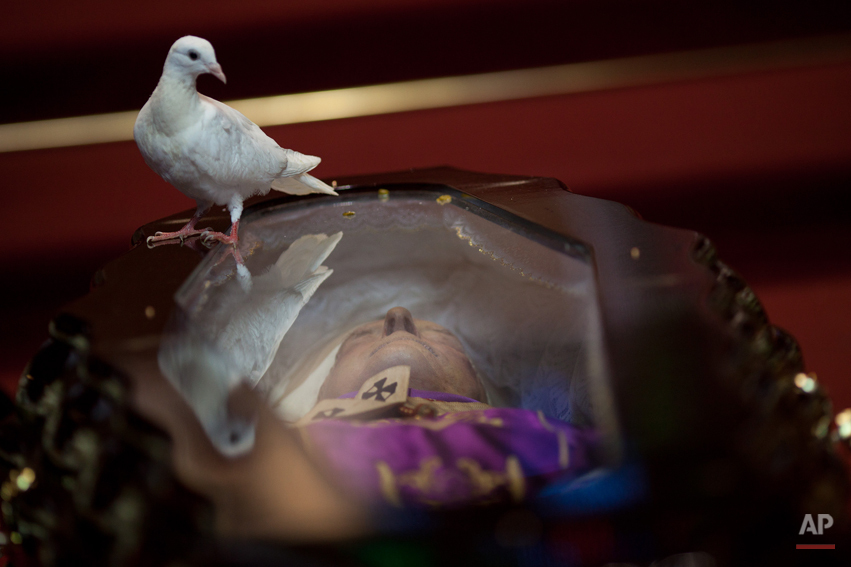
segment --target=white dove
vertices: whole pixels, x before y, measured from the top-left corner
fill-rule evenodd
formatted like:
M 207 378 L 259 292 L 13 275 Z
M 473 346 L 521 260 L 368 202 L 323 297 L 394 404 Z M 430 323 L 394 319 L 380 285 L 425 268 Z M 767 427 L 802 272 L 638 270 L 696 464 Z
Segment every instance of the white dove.
M 146 162 L 153 170 L 183 193 L 196 201 L 197 210 L 188 223 L 177 232 L 159 233 L 147 239 L 149 243 L 175 239 L 206 233 L 204 237 L 233 245 L 234 256 L 241 265 L 241 257 L 237 250 L 239 221 L 242 213 L 244 199 L 256 195 L 265 195 L 272 189 L 292 194 L 322 193 L 338 195 L 331 187 L 307 173 L 320 163 L 320 158 L 282 148 L 256 125 L 235 109 L 196 92 L 196 80 L 199 75 L 210 73 L 226 83 L 226 77 L 217 61 L 213 47 L 207 40 L 193 36 L 185 36 L 176 41 L 170 49 L 158 85 L 138 115 L 134 128 L 134 138 Z M 229 236 L 222 233 L 194 229 L 196 223 L 214 203 L 228 208 L 232 224 Z

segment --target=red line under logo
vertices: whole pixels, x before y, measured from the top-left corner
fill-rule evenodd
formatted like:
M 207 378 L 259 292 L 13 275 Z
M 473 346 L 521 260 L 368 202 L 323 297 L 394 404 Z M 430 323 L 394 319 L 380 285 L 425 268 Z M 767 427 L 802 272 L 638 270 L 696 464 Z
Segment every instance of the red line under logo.
M 796 544 L 796 549 L 835 549 L 835 544 Z

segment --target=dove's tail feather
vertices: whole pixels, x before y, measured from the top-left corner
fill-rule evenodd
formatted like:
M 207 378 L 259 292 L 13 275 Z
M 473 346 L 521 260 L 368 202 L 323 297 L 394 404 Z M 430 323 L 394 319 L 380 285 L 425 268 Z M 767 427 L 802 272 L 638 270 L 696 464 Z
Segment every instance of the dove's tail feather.
M 321 163 L 321 158 L 314 156 L 303 154 L 294 150 L 282 148 L 285 153 L 287 164 L 282 174 L 290 176 L 297 174 L 305 173 L 313 169 Z
M 307 302 L 322 282 L 324 282 L 334 271 L 324 266 L 322 266 L 318 269 L 308 278 L 296 284 L 295 289 L 302 294 L 304 303 Z
M 299 176 L 300 181 L 319 192 L 337 196 L 338 194 L 333 188 L 319 179 L 305 173 Z
M 283 288 L 298 287 L 299 283 L 309 278 L 316 273 L 323 261 L 328 257 L 342 237 L 342 231 L 330 236 L 323 234 L 302 236 L 291 245 L 280 257 L 271 269 L 277 272 L 281 278 L 274 284 Z
M 294 195 L 301 195 L 313 193 L 323 193 L 336 196 L 337 194 L 332 187 L 326 184 L 320 180 L 308 174 L 304 173 L 289 177 L 283 177 L 274 180 L 271 185 L 272 189 Z
M 311 193 L 323 193 L 337 196 L 333 188 L 307 173 L 318 165 L 321 161 L 320 157 L 306 155 L 290 149 L 284 149 L 286 156 L 287 164 L 280 177 L 274 180 L 271 185 L 273 189 L 291 194 L 301 195 Z

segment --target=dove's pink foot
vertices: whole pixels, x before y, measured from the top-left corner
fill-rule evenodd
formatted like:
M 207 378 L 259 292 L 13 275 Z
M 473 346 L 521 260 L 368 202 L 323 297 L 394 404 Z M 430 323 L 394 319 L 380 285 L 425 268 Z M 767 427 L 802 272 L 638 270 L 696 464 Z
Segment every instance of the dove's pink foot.
M 225 244 L 230 244 L 231 246 L 226 254 L 219 262 L 223 261 L 228 255 L 232 254 L 239 265 L 244 265 L 243 259 L 238 249 L 238 244 L 239 240 L 238 235 L 239 219 L 232 223 L 230 234 L 226 234 L 219 232 L 205 231 L 201 238 L 206 245 L 211 245 L 214 240 Z
M 203 231 L 202 240 L 206 243 L 204 244 L 212 245 L 213 241 L 217 241 L 226 244 L 232 244 L 235 248 L 238 243 L 238 235 L 239 219 L 233 222 L 230 230 L 230 234 L 225 234 L 221 232 L 216 232 L 211 230 Z
M 149 247 L 154 247 L 167 241 L 178 239 L 182 243 L 185 239 L 202 234 L 211 229 L 195 229 L 196 224 L 205 211 L 200 213 L 196 212 L 187 224 L 179 230 L 174 232 L 156 232 L 154 236 L 150 236 L 146 240 Z
M 211 246 L 216 242 L 235 245 L 238 243 L 238 237 L 220 232 L 216 232 L 208 229 L 207 231 L 202 231 L 202 241 L 209 246 Z
M 234 259 L 238 265 L 244 265 L 244 261 L 238 248 L 234 246 L 231 246 L 226 248 L 224 255 L 216 262 L 216 267 L 222 263 L 226 260 L 228 256 L 233 255 Z
M 154 236 L 148 237 L 146 241 L 149 245 L 164 244 L 171 240 L 178 240 L 182 242 L 191 237 L 202 234 L 210 229 L 188 229 L 185 227 L 177 232 L 156 232 Z

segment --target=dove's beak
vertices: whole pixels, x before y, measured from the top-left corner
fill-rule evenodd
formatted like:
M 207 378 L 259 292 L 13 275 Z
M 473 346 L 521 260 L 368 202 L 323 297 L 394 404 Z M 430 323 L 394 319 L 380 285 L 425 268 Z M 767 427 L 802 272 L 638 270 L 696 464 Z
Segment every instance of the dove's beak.
M 226 84 L 226 79 L 225 75 L 222 70 L 221 65 L 217 63 L 208 66 L 209 72 Z

